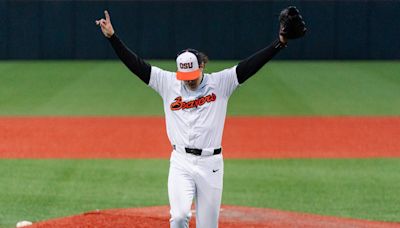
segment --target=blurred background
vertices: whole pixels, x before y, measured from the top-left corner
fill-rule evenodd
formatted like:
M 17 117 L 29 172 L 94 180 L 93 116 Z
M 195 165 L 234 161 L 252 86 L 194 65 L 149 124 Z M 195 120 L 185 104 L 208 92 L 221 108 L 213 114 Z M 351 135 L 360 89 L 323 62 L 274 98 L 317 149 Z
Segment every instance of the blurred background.
M 145 58 L 156 59 L 173 59 L 179 50 L 190 47 L 206 52 L 212 59 L 240 59 L 267 45 L 277 37 L 279 11 L 290 5 L 298 6 L 308 26 L 307 38 L 294 41 L 290 45 L 290 50 L 278 55 L 279 59 L 400 59 L 400 23 L 398 19 L 400 8 L 400 1 L 371 1 L 363 0 L 341 1 L 284 1 L 280 0 L 270 1 L 131 1 L 116 0 L 110 1 L 52 1 L 0 0 L 1 23 L 0 30 L 0 59 L 110 59 L 117 58 L 93 21 L 104 16 L 103 11 L 108 8 L 115 29 L 123 41 L 132 49 Z

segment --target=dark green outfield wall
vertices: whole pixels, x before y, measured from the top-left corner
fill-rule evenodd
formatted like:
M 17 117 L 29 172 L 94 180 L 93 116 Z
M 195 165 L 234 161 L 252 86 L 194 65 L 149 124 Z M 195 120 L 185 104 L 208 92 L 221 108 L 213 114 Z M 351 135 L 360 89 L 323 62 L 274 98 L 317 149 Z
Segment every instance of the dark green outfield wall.
M 71 1 L 42 1 L 0 0 L 0 59 L 104 59 L 115 58 L 115 55 L 94 24 L 95 19 L 103 16 L 103 9 L 109 9 L 116 29 L 125 42 L 145 58 L 163 58 L 172 59 L 178 50 L 188 47 L 192 47 L 205 51 L 214 59 L 239 59 L 266 45 L 277 36 L 278 24 L 277 15 L 281 9 L 289 5 L 295 5 L 301 9 L 309 28 L 307 38 L 291 43 L 291 50 L 280 54 L 278 58 L 287 59 L 400 59 L 400 21 L 398 17 L 400 10 L 400 1 L 247 1 Z

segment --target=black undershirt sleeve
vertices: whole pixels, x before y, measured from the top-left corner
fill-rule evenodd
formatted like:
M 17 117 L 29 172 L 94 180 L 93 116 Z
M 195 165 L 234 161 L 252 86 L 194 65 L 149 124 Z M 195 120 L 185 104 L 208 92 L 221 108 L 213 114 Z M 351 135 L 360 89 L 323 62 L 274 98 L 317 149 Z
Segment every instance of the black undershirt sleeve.
M 129 49 L 118 37 L 115 33 L 109 38 L 108 39 L 112 46 L 118 56 L 122 61 L 129 69 L 129 70 L 140 78 L 144 83 L 149 84 L 150 80 L 151 69 L 151 65 L 146 62 L 141 58 Z
M 246 80 L 252 76 L 260 69 L 270 60 L 282 49 L 286 46 L 277 39 L 272 43 L 268 46 L 266 48 L 262 49 L 254 54 L 243 60 L 238 64 L 236 70 L 238 82 L 241 84 L 246 81 Z

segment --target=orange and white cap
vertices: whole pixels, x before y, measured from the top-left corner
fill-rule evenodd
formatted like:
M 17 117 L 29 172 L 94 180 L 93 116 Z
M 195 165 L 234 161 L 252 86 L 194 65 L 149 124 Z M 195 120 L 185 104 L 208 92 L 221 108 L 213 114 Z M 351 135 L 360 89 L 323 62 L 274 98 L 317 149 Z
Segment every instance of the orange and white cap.
M 195 54 L 189 51 L 185 51 L 179 55 L 176 60 L 177 64 L 177 70 L 176 75 L 178 80 L 194 80 L 198 78 L 201 74 L 202 73 L 199 67 L 198 60 Z

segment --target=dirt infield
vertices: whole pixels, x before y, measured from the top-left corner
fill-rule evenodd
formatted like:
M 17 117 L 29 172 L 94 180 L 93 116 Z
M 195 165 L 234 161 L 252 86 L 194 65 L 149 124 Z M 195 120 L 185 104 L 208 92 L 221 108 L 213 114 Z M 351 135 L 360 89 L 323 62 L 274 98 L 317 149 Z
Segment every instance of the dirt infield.
M 322 216 L 300 213 L 286 212 L 277 210 L 232 206 L 222 206 L 220 217 L 219 227 L 224 228 L 263 227 L 324 227 L 359 228 L 363 227 L 380 228 L 399 227 L 400 223 L 394 223 L 376 222 L 364 220 L 350 219 Z M 128 209 L 118 209 L 90 212 L 79 215 L 36 223 L 32 227 L 36 228 L 65 227 L 102 227 L 106 228 L 119 227 L 134 227 L 141 228 L 164 227 L 169 227 L 169 209 L 166 205 L 161 207 L 134 208 Z M 191 219 L 190 223 L 190 227 L 195 227 L 195 219 Z
M 400 117 L 235 117 L 229 117 L 226 122 L 223 141 L 224 158 L 355 158 L 378 157 L 400 157 Z M 168 158 L 171 150 L 166 134 L 164 118 L 159 117 L 0 117 L 0 157 L 5 158 Z
M 400 157 L 400 117 L 250 117 L 229 117 L 227 121 L 224 133 L 223 145 L 225 158 L 356 158 L 379 157 Z M 0 117 L 0 158 L 164 158 L 168 158 L 171 150 L 165 131 L 164 118 L 156 117 L 151 118 L 145 117 Z M 400 223 L 390 223 L 332 217 L 265 209 L 228 206 L 222 206 L 220 227 L 227 228 L 252 227 L 400 227 Z M 168 207 L 152 207 L 148 208 L 119 209 L 90 212 L 74 216 L 35 223 L 32 227 L 168 227 Z M 191 224 L 192 228 L 194 224 L 193 218 Z

